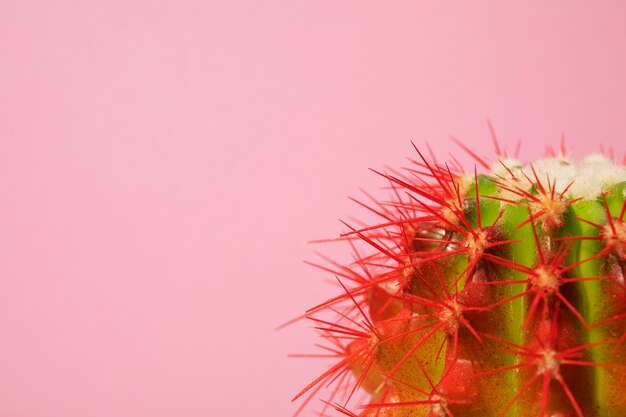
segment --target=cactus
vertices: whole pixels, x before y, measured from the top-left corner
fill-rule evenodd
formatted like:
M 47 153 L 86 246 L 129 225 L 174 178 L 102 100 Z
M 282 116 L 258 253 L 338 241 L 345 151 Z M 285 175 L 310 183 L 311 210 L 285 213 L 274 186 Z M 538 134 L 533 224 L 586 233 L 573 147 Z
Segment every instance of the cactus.
M 304 317 L 312 322 L 322 338 L 319 356 L 335 360 L 332 366 L 295 396 L 306 405 L 326 392 L 317 414 L 337 413 L 354 417 L 530 417 L 626 417 L 626 186 L 626 166 L 600 154 L 576 161 L 565 156 L 564 148 L 528 165 L 510 157 L 495 141 L 497 157 L 492 165 L 459 143 L 476 161 L 476 167 L 469 174 L 455 161 L 444 164 L 424 157 L 419 149 L 411 167 L 401 171 L 378 172 L 390 186 L 391 200 L 378 201 L 367 194 L 368 202 L 356 201 L 380 219 L 379 224 L 354 226 L 344 222 L 347 231 L 338 238 L 351 245 L 354 261 L 346 266 L 328 259 L 322 264 L 312 264 L 335 276 L 339 294 L 307 311 Z

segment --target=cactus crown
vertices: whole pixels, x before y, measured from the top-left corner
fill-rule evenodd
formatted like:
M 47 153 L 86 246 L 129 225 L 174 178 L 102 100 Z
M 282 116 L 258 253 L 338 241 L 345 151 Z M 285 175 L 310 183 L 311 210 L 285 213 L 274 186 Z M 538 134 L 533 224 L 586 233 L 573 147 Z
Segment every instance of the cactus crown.
M 426 159 L 416 148 L 419 157 L 406 172 L 380 173 L 392 187 L 392 200 L 359 202 L 381 218 L 379 224 L 357 227 L 345 223 L 349 230 L 340 237 L 351 245 L 355 260 L 350 264 L 315 265 L 335 276 L 341 293 L 306 312 L 323 340 L 321 356 L 334 358 L 334 364 L 293 398 L 303 397 L 303 406 L 326 391 L 320 415 L 340 414 L 367 417 L 504 417 L 626 416 L 626 284 L 623 277 L 626 270 L 626 167 L 602 155 L 592 155 L 578 162 L 554 154 L 526 166 L 502 153 L 496 142 L 497 162 L 491 165 L 472 153 L 481 169 L 468 174 L 455 162 L 443 164 Z M 370 400 L 360 402 L 363 391 Z

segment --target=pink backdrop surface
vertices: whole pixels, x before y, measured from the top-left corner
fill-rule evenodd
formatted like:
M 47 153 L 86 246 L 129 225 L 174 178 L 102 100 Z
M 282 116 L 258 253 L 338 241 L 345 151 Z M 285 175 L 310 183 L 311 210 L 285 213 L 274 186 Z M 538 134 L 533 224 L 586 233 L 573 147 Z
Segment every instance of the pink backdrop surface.
M 575 154 L 599 149 L 600 142 L 623 153 L 626 134 L 626 8 L 621 1 L 480 2 L 418 1 L 64 1 L 0 0 L 0 415 L 10 417 L 155 417 L 160 416 L 287 417 L 296 409 L 287 400 L 324 368 L 324 362 L 286 358 L 287 353 L 311 352 L 314 337 L 304 322 L 277 333 L 273 327 L 335 292 L 322 273 L 301 263 L 303 259 L 315 259 L 314 249 L 345 259 L 343 247 L 306 245 L 308 239 L 336 236 L 342 229 L 336 218 L 364 213 L 346 198 L 361 186 L 374 191 L 382 184 L 366 167 L 398 166 L 413 154 L 410 143 L 429 141 L 438 153 L 462 153 L 447 139 L 451 133 L 487 155 L 491 150 L 485 119 L 490 116 L 504 141 L 523 138 L 524 155 L 534 157 L 563 132 Z

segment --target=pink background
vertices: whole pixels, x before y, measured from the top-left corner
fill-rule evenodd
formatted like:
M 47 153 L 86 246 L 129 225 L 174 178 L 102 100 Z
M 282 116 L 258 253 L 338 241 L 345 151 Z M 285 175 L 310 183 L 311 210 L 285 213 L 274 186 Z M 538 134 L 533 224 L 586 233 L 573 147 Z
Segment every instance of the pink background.
M 344 197 L 358 194 L 359 185 L 375 191 L 382 182 L 366 169 L 401 164 L 412 152 L 409 140 L 430 141 L 441 154 L 460 151 L 447 139 L 451 133 L 475 148 L 491 153 L 485 119 L 491 117 L 500 136 L 511 142 L 522 136 L 527 156 L 535 156 L 547 142 L 556 143 L 563 130 L 576 153 L 598 149 L 600 142 L 624 152 L 626 93 L 626 8 L 622 1 L 392 1 L 309 0 L 305 1 L 64 1 L 0 0 L 0 415 L 9 417 L 288 416 L 296 409 L 287 400 L 320 371 L 325 363 L 285 358 L 288 352 L 313 352 L 310 325 L 301 323 L 276 334 L 274 327 L 335 291 L 322 282 L 325 275 L 301 263 L 315 257 L 308 239 L 334 236 L 342 230 L 336 218 L 364 212 Z M 344 249 L 330 245 L 318 249 L 344 259 Z

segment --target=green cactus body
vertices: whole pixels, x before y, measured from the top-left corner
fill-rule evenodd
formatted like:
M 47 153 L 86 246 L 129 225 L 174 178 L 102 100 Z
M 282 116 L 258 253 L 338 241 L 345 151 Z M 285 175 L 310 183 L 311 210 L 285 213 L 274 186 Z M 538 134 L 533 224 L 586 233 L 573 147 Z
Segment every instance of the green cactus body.
M 490 168 L 479 159 L 485 173 L 472 174 L 427 160 L 422 157 L 407 174 L 382 174 L 393 187 L 393 201 L 362 203 L 382 219 L 376 226 L 352 228 L 340 238 L 348 241 L 355 251 L 355 263 L 321 267 L 338 278 L 342 293 L 306 313 L 327 343 L 321 347 L 338 362 L 295 397 L 309 401 L 328 389 L 321 416 L 336 411 L 349 416 L 378 417 L 528 417 L 626 417 L 626 233 L 625 210 L 626 168 L 597 154 L 577 163 L 555 156 L 524 166 L 499 154 L 499 162 Z M 352 406 L 359 388 L 367 392 L 369 402 Z M 357 241 L 371 249 L 368 253 L 357 247 Z

